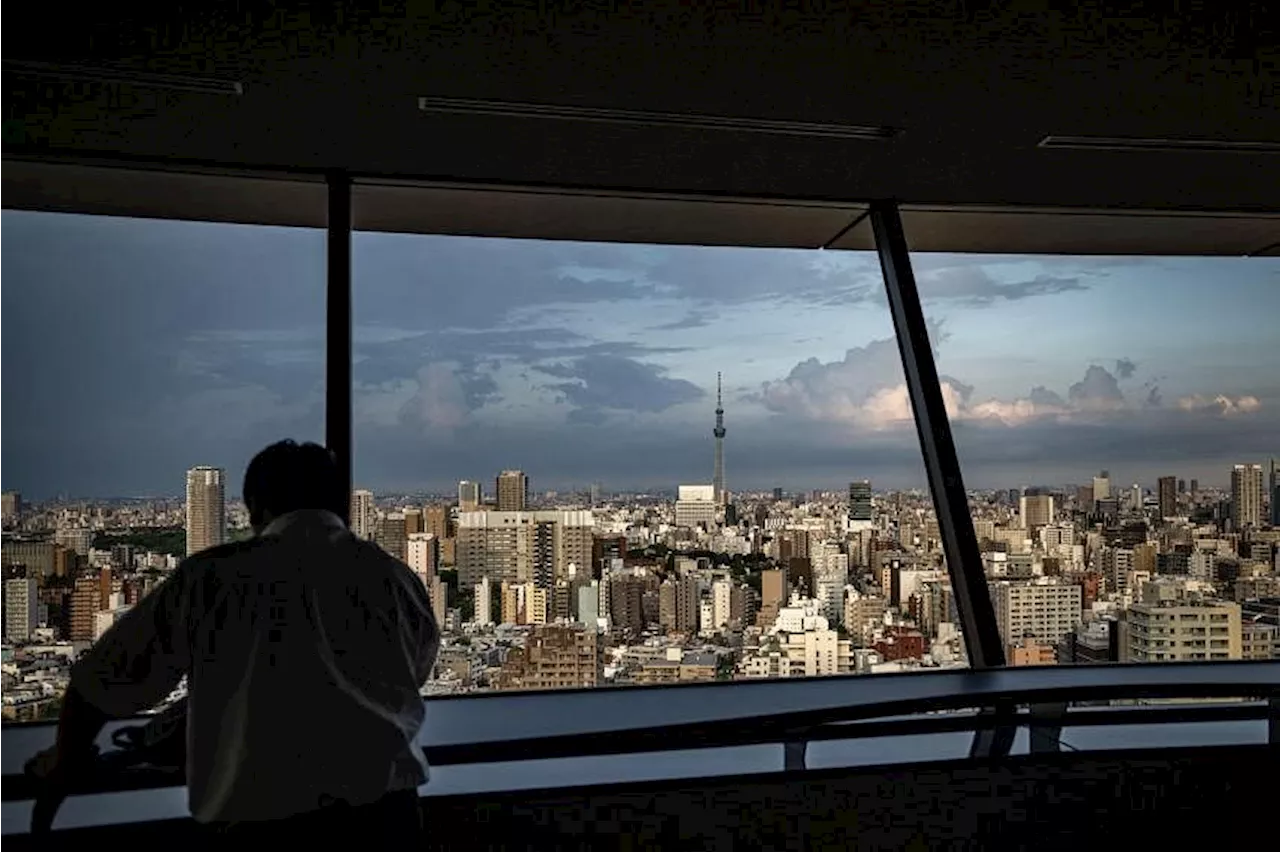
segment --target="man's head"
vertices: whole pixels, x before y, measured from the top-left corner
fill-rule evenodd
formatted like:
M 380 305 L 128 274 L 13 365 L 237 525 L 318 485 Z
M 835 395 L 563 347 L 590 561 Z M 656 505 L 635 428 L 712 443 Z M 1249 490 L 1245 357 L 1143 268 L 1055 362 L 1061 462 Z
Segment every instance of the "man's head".
M 259 532 L 274 519 L 289 512 L 303 509 L 326 510 L 340 516 L 345 514 L 349 498 L 344 491 L 335 456 L 330 451 L 315 443 L 299 444 L 291 440 L 284 440 L 269 446 L 257 454 L 249 464 L 244 477 L 243 495 L 254 531 Z

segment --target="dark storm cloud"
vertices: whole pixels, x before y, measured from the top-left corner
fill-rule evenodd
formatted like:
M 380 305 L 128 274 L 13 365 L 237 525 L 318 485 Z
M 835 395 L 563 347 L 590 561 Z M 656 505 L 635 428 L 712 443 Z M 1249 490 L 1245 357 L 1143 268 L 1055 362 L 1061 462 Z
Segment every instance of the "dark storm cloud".
M 1122 358 L 1115 361 L 1114 371 L 1117 376 L 1122 379 L 1130 378 L 1136 370 L 1137 364 L 1133 361 L 1127 358 Z
M 4 485 L 34 494 L 135 494 L 180 491 L 184 468 L 201 463 L 225 465 L 235 480 L 249 456 L 267 442 L 288 434 L 320 438 L 323 420 L 317 394 L 324 377 L 318 342 L 324 321 L 324 236 L 307 230 L 6 212 L 4 216 L 3 411 Z
M 700 399 L 706 395 L 705 391 L 688 381 L 666 377 L 664 368 L 627 358 L 607 355 L 579 358 L 565 364 L 547 364 L 537 368 L 551 377 L 569 380 L 549 386 L 562 395 L 567 402 L 580 410 L 590 412 L 616 411 L 661 412 L 675 405 Z

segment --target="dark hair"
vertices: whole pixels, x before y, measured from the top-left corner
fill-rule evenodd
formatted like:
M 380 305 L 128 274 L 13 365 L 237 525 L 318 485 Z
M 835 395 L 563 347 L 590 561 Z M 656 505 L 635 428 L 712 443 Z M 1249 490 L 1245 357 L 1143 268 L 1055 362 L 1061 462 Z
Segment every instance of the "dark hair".
M 246 469 L 243 486 L 243 495 L 253 525 L 260 526 L 266 513 L 275 517 L 291 511 L 306 509 L 326 510 L 345 518 L 349 499 L 344 490 L 335 455 L 326 448 L 311 442 L 299 444 L 292 440 L 284 440 L 268 446 L 253 458 Z

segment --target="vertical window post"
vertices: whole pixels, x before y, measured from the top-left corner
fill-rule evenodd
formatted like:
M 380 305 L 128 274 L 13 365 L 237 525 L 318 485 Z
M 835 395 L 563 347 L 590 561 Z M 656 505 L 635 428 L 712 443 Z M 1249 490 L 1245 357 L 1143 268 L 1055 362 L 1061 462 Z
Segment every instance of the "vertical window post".
M 344 494 L 350 495 L 352 487 L 352 330 L 351 253 L 352 207 L 350 176 L 344 172 L 334 172 L 327 176 L 328 198 L 327 242 L 325 423 L 325 439 L 327 447 L 336 455 L 344 483 Z M 344 501 L 343 518 L 349 523 L 349 499 Z
M 940 531 L 947 566 L 971 667 L 981 669 L 1004 665 L 1005 657 L 986 580 L 945 406 L 897 204 L 891 201 L 873 202 L 870 213 L 879 258 Z

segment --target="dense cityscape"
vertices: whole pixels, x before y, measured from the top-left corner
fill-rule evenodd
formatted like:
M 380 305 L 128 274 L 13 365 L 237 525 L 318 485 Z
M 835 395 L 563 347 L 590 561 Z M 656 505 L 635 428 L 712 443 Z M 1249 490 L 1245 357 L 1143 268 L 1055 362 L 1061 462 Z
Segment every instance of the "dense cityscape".
M 724 479 L 724 407 L 717 401 L 712 483 L 679 485 L 670 493 L 606 493 L 597 485 L 582 493 L 535 492 L 526 471 L 501 470 L 488 490 L 478 481 L 459 481 L 456 494 L 379 494 L 359 488 L 351 495 L 350 528 L 405 562 L 427 587 L 444 637 L 436 669 L 423 694 L 879 673 L 966 666 L 966 655 L 931 498 L 919 491 L 876 491 L 869 480 L 854 480 L 841 492 L 729 492 Z M 970 508 L 1002 640 L 1010 665 L 1280 658 L 1280 461 L 1241 463 L 1223 471 L 1225 489 L 1171 475 L 1127 486 L 1104 470 L 1084 484 L 971 493 Z M 56 714 L 73 660 L 193 552 L 252 535 L 245 506 L 227 499 L 224 470 L 200 465 L 187 470 L 185 496 L 168 499 L 25 503 L 18 491 L 3 494 L 3 709 L 5 719 L 35 720 Z

